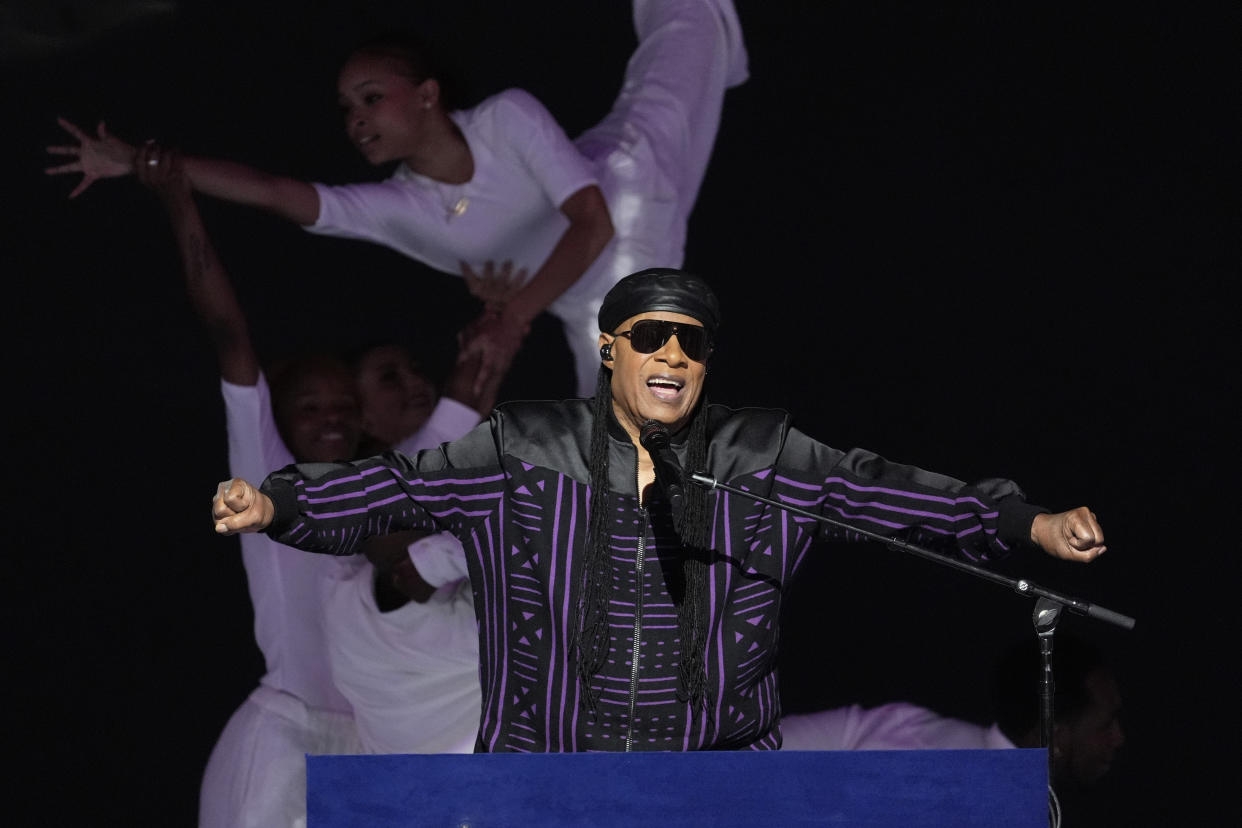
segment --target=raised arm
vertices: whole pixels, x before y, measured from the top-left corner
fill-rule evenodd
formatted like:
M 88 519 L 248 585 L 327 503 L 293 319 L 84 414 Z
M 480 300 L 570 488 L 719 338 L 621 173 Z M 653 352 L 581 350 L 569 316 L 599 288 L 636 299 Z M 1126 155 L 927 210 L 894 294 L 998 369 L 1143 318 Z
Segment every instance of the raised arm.
M 184 157 L 183 168 L 194 189 L 217 198 L 259 208 L 302 225 L 314 224 L 320 212 L 318 194 L 311 184 L 291 178 L 269 174 L 243 164 L 202 157 Z M 73 199 L 84 192 L 97 180 L 126 176 L 136 171 L 140 149 L 109 133 L 103 121 L 99 122 L 94 137 L 62 117 L 57 122 L 76 141 L 77 145 L 58 145 L 46 147 L 49 154 L 75 158 L 67 163 L 46 168 L 45 172 L 50 175 L 81 173 L 82 178 L 68 196 Z
M 166 208 L 182 259 L 186 289 L 194 309 L 206 328 L 215 348 L 223 379 L 235 385 L 252 386 L 258 382 L 259 364 L 251 341 L 247 324 L 230 280 L 219 259 L 204 225 L 178 154 L 151 143 L 139 148 L 136 157 L 136 174 L 139 180 L 157 195 Z

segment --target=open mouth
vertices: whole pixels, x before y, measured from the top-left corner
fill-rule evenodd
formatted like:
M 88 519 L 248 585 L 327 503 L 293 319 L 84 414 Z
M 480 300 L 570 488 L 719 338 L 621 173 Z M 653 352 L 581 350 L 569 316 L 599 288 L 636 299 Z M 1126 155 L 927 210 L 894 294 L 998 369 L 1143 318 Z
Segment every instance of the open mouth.
M 683 379 L 665 376 L 654 376 L 648 378 L 646 383 L 653 396 L 663 401 L 671 401 L 676 399 L 683 390 L 685 383 Z

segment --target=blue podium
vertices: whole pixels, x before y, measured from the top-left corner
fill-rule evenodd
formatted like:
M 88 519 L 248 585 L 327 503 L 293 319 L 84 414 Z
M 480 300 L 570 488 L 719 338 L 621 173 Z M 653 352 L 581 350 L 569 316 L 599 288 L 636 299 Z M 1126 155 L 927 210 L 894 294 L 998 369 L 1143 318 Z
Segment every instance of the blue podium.
M 492 826 L 795 826 L 812 825 L 961 828 L 965 826 L 1047 827 L 1048 823 L 1046 751 L 1008 750 L 645 753 L 333 756 L 308 756 L 308 828 L 405 828 L 409 826 L 450 826 L 454 828 L 488 828 Z

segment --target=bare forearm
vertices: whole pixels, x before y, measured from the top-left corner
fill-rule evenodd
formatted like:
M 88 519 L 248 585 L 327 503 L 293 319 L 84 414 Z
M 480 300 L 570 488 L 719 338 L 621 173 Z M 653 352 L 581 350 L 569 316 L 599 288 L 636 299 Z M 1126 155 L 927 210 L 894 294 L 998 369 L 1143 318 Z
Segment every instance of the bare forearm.
M 175 236 L 181 256 L 187 293 L 215 348 L 223 379 L 235 385 L 254 385 L 258 380 L 259 365 L 249 335 L 247 324 L 228 275 L 220 261 L 192 197 L 187 196 L 167 205 Z
M 592 187 L 573 195 L 563 207 L 571 222 L 542 266 L 525 286 L 512 297 L 505 306 L 504 316 L 516 322 L 529 323 L 585 273 L 613 237 L 614 231 L 605 202 L 598 188 Z
M 301 225 L 311 225 L 318 219 L 319 207 L 318 194 L 310 184 L 287 177 L 273 175 L 243 164 L 217 159 L 194 157 L 185 159 L 185 169 L 195 189 L 210 196 L 263 209 Z

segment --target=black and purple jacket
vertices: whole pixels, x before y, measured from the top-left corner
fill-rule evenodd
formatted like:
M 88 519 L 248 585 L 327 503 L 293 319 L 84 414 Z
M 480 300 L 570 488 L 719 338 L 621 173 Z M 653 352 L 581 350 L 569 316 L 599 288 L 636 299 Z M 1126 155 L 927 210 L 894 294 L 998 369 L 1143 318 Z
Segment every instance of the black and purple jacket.
M 852 534 L 718 489 L 709 493 L 712 515 L 706 710 L 678 700 L 680 635 L 668 581 L 679 576 L 681 547 L 666 503 L 657 497 L 643 506 L 637 494 L 637 451 L 617 422 L 612 421 L 609 462 L 612 580 L 610 656 L 592 682 L 600 700 L 593 714 L 581 702 L 574 643 L 589 521 L 591 401 L 508 403 L 465 437 L 411 458 L 395 453 L 352 463 L 294 465 L 270 476 L 263 487 L 276 504 L 276 518 L 267 532 L 280 542 L 312 552 L 351 555 L 368 536 L 414 527 L 437 527 L 455 533 L 465 548 L 478 618 L 483 706 L 478 750 L 490 751 L 773 749 L 780 747 L 777 652 L 782 596 L 815 539 L 850 540 Z M 707 470 L 719 481 L 883 534 L 931 546 L 954 548 L 973 560 L 997 555 L 1029 538 L 1031 519 L 1043 509 L 1026 504 L 1015 483 L 995 479 L 971 485 L 857 450 L 839 452 L 793 429 L 784 411 L 709 406 Z M 674 435 L 674 449 L 685 463 L 684 435 Z

